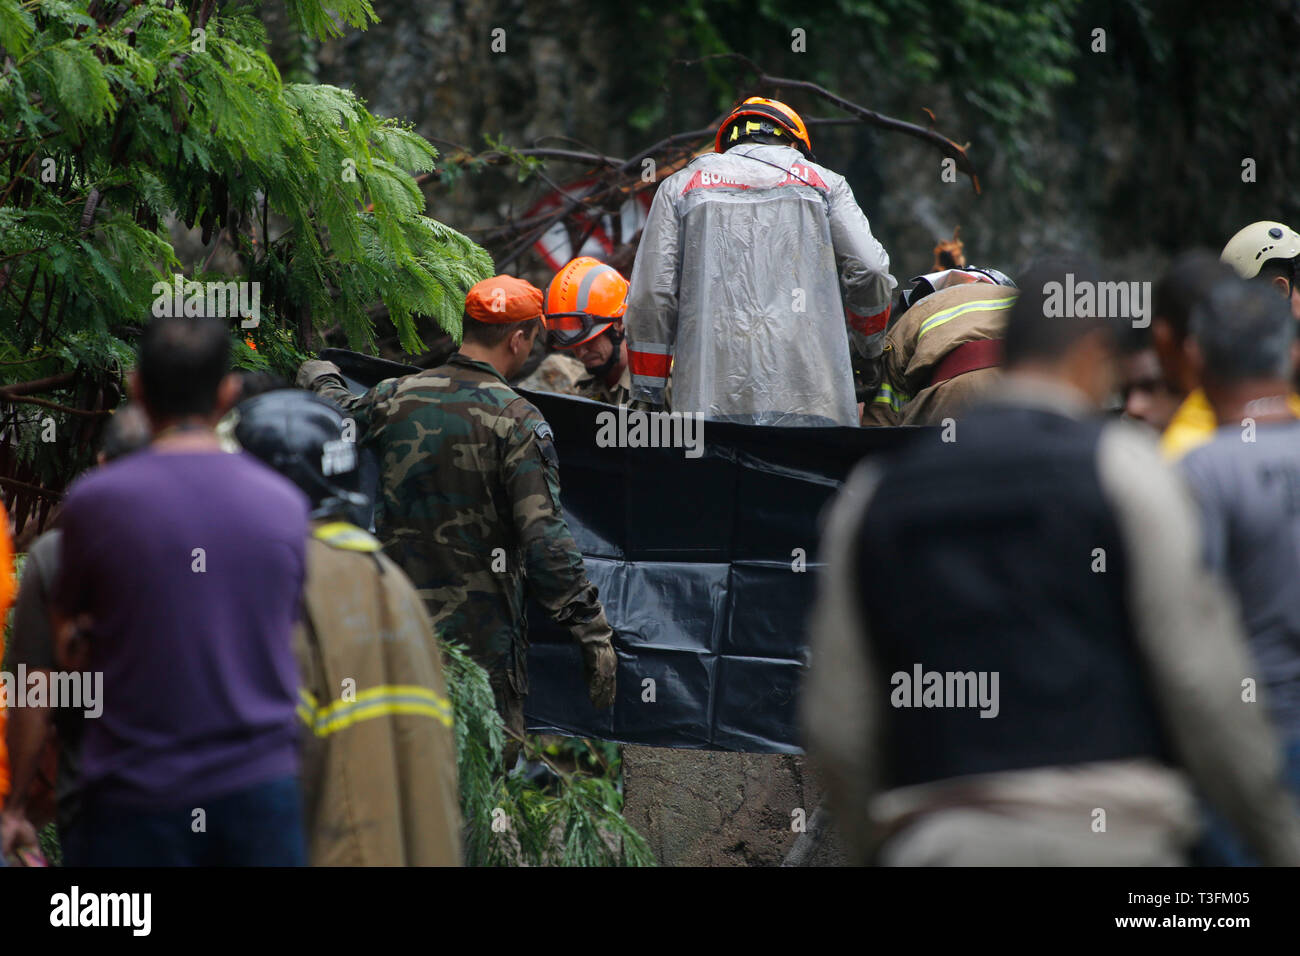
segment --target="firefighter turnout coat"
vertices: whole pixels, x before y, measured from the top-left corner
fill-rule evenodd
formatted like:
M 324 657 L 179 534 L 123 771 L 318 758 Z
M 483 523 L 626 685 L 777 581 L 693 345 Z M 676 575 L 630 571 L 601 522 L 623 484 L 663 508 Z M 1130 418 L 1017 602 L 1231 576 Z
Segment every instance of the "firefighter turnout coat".
M 303 768 L 308 853 L 311 865 L 367 866 L 384 865 L 454 866 L 460 863 L 460 817 L 451 709 L 442 670 L 441 655 L 421 598 L 398 566 L 380 552 L 380 542 L 361 529 L 343 522 L 316 522 L 308 545 L 304 616 L 294 641 L 302 679 L 298 711 L 306 729 Z
M 959 415 L 987 393 L 999 374 L 1001 342 L 1009 312 L 1017 297 L 1016 289 L 980 282 L 942 288 L 925 297 L 902 314 L 887 332 L 882 357 L 882 383 L 873 401 L 865 407 L 862 425 L 935 425 Z

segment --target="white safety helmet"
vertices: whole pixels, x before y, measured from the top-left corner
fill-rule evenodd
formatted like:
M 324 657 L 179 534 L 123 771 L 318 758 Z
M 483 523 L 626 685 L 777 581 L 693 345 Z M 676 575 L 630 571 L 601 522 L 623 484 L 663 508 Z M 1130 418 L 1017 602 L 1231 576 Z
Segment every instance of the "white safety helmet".
M 1272 221 L 1259 221 L 1242 228 L 1226 244 L 1220 256 L 1221 261 L 1231 266 L 1241 279 L 1251 279 L 1256 277 L 1265 263 L 1273 259 L 1290 260 L 1300 256 L 1300 234 L 1283 223 Z

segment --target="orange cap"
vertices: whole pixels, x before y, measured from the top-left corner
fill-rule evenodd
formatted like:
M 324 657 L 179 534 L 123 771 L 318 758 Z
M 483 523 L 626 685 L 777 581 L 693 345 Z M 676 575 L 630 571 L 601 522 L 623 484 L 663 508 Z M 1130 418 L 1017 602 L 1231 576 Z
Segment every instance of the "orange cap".
M 505 324 L 521 322 L 541 317 L 543 313 L 543 292 L 525 280 L 509 275 L 497 275 L 479 282 L 472 286 L 466 296 L 464 312 L 470 317 L 484 323 Z

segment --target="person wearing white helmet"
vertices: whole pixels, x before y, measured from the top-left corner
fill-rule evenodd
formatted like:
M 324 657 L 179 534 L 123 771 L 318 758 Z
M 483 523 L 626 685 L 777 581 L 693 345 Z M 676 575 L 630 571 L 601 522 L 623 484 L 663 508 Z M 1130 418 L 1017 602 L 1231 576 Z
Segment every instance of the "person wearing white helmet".
M 1266 281 L 1288 299 L 1293 318 L 1300 320 L 1300 291 L 1297 287 L 1297 280 L 1300 276 L 1300 233 L 1283 223 L 1275 221 L 1258 221 L 1244 227 L 1229 240 L 1221 254 L 1221 260 L 1232 267 L 1241 278 L 1249 280 L 1257 279 Z

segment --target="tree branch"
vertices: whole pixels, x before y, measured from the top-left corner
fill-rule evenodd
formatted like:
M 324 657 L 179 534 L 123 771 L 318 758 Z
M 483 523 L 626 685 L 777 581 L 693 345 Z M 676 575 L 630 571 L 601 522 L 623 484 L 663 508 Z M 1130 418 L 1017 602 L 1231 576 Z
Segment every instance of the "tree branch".
M 728 113 L 721 113 L 705 128 L 673 134 L 623 160 L 597 152 L 539 147 L 516 150 L 493 149 L 475 155 L 461 145 L 443 141 L 460 151 L 448 161 L 463 166 L 475 161 L 493 165 L 507 164 L 519 156 L 579 163 L 604 169 L 598 180 L 583 189 L 566 192 L 540 175 L 563 200 L 550 210 L 479 232 L 480 243 L 503 241 L 509 243 L 496 265 L 502 270 L 517 260 L 548 230 L 581 210 L 607 206 L 651 184 L 639 182 L 642 161 L 655 156 L 661 161 L 654 180 L 661 180 L 667 157 L 678 151 L 688 155 L 699 141 L 711 139 Z M 851 116 L 809 118 L 808 125 L 829 126 L 864 124 L 921 139 L 955 161 L 956 168 L 969 176 L 977 195 L 981 190 L 976 169 L 964 147 L 934 130 L 879 113 L 844 98 L 813 82 L 769 75 L 747 57 L 737 53 L 711 54 L 698 59 L 676 61 L 688 66 L 719 58 L 738 62 L 754 75 L 758 87 L 799 89 L 810 93 Z M 440 177 L 437 171 L 416 177 L 421 186 Z
M 0 486 L 10 487 L 15 490 L 25 492 L 56 501 L 61 500 L 62 494 L 19 480 L 0 476 Z
M 723 59 L 740 63 L 754 74 L 756 83 L 759 87 L 800 89 L 808 92 L 857 117 L 868 124 L 888 131 L 899 132 L 931 144 L 945 155 L 954 159 L 958 169 L 970 176 L 977 195 L 981 191 L 976 170 L 964 147 L 934 130 L 888 116 L 862 106 L 837 95 L 813 82 L 769 75 L 750 59 L 740 53 L 716 53 L 693 60 L 676 61 L 687 66 L 698 64 L 708 60 Z
M 16 403 L 35 405 L 78 417 L 87 418 L 100 418 L 110 416 L 114 413 L 110 410 L 84 410 L 33 397 L 14 397 L 0 392 L 0 401 L 6 401 Z
M 7 386 L 0 387 L 0 398 L 10 398 L 55 390 L 70 384 L 75 380 L 75 372 L 70 371 L 50 377 L 12 384 Z

